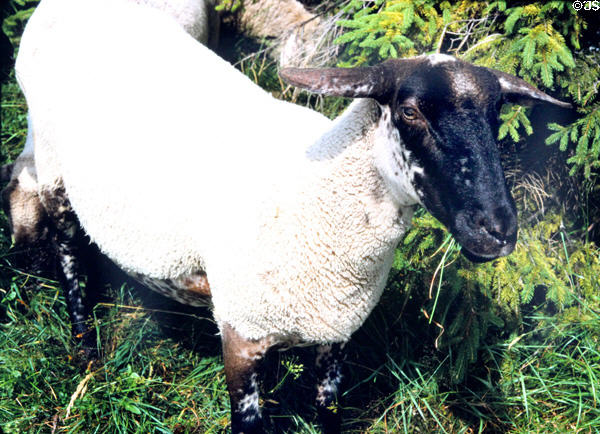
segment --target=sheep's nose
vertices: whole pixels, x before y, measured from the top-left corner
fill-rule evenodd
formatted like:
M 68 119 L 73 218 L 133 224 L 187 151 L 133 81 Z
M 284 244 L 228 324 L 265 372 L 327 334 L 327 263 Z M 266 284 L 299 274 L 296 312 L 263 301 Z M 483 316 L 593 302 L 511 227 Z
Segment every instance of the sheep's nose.
M 476 211 L 472 217 L 471 225 L 474 230 L 481 231 L 495 239 L 499 244 L 503 246 L 513 239 L 517 230 L 517 218 L 513 209 L 507 205 L 501 205 L 492 210 L 488 211 L 480 210 Z

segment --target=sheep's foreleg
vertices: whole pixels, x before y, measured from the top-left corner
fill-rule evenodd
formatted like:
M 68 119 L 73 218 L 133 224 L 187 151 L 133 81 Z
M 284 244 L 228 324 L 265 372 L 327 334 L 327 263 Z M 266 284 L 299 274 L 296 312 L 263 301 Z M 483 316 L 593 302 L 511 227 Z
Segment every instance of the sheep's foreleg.
M 231 407 L 231 427 L 232 433 L 263 433 L 263 423 L 259 403 L 259 392 L 257 379 L 258 375 L 257 369 L 259 363 L 270 346 L 268 338 L 255 341 L 245 339 L 226 323 L 221 329 L 224 362 L 227 385 L 230 397 Z
M 97 354 L 94 334 L 87 324 L 88 314 L 84 302 L 80 284 L 82 251 L 80 253 L 79 242 L 81 236 L 79 223 L 72 209 L 63 188 L 58 188 L 51 191 L 42 191 L 40 197 L 48 215 L 54 233 L 52 239 L 57 257 L 59 282 L 64 291 L 72 326 L 72 332 L 76 342 L 81 342 L 86 358 L 95 358 Z
M 316 366 L 317 380 L 317 387 L 316 406 L 323 429 L 323 433 L 339 433 L 341 420 L 338 400 L 342 378 L 342 372 L 344 356 L 343 348 L 345 344 L 334 343 L 336 344 L 322 345 L 317 348 Z

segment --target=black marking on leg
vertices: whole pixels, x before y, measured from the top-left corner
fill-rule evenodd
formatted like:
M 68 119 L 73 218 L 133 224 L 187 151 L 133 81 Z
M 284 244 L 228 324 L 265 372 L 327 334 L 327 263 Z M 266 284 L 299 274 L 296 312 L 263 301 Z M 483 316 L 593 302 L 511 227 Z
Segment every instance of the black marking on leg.
M 259 393 L 257 379 L 257 372 L 252 372 L 244 381 L 244 385 L 237 397 L 237 403 L 234 408 L 232 406 L 232 431 L 247 433 L 262 432 L 262 417 L 259 404 Z
M 40 197 L 48 215 L 51 228 L 53 232 L 52 239 L 57 257 L 59 280 L 64 291 L 72 326 L 72 333 L 76 342 L 81 342 L 83 351 L 86 358 L 97 358 L 95 333 L 89 327 L 89 312 L 84 301 L 81 286 L 81 274 L 83 255 L 80 246 L 84 237 L 78 220 L 70 204 L 63 186 L 59 186 L 57 189 L 41 191 Z
M 316 365 L 317 379 L 317 386 L 316 405 L 319 418 L 323 427 L 323 433 L 340 433 L 341 416 L 338 399 L 340 395 L 340 387 L 343 377 L 343 365 L 344 355 L 343 348 L 344 344 L 339 344 L 320 345 L 317 349 Z
M 57 251 L 61 275 L 61 282 L 66 298 L 73 329 L 73 333 L 76 338 L 82 338 L 87 332 L 85 324 L 86 318 L 86 311 L 81 291 L 79 274 L 79 261 L 77 249 L 70 242 L 62 240 L 57 243 Z
M 257 371 L 258 365 L 271 344 L 268 338 L 256 341 L 243 339 L 230 325 L 226 324 L 222 328 L 223 353 L 227 385 L 230 397 L 231 407 L 231 429 L 234 434 L 242 433 L 246 434 L 263 433 L 263 422 L 259 404 L 258 375 Z
M 0 183 L 5 183 L 10 181 L 13 173 L 14 163 L 11 163 L 0 166 Z

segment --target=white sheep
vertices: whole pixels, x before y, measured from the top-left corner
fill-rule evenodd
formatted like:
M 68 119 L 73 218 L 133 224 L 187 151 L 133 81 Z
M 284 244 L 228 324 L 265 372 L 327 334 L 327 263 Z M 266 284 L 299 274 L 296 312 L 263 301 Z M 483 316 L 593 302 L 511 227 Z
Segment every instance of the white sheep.
M 308 63 L 314 63 L 323 52 L 320 48 L 331 39 L 328 32 L 332 28 L 331 20 L 325 20 L 309 12 L 296 0 L 275 1 L 271 0 L 243 0 L 236 21 L 239 30 L 249 36 L 261 38 L 269 37 L 278 39 L 274 53 L 282 66 L 304 66 Z M 2 166 L 2 182 L 9 182 L 2 192 L 2 204 L 10 223 L 14 242 L 19 249 L 30 252 L 39 249 L 45 242 L 48 230 L 42 205 L 37 194 L 38 187 L 36 170 L 34 164 L 34 146 L 29 133 L 28 139 L 22 152 L 16 159 L 13 165 Z M 215 9 L 216 0 L 129 0 L 135 3 L 150 6 L 165 13 L 174 19 L 187 32 L 198 41 L 214 49 L 218 44 L 221 18 Z M 42 261 L 34 261 L 33 264 L 20 264 L 31 271 L 40 272 L 49 266 Z M 40 257 L 28 253 L 24 255 L 29 259 Z
M 48 267 L 47 261 L 40 260 L 39 249 L 44 249 L 48 231 L 45 213 L 38 194 L 37 174 L 34 162 L 34 145 L 30 126 L 28 120 L 28 133 L 26 142 L 23 150 L 12 165 L 2 166 L 2 182 L 7 182 L 7 186 L 1 192 L 2 205 L 9 220 L 14 244 L 19 249 L 25 252 L 19 265 L 33 272 L 45 272 Z M 214 48 L 218 45 L 220 18 L 215 8 L 215 0 L 128 0 L 134 3 L 147 5 L 165 13 L 172 18 L 197 41 Z
M 218 0 L 129 0 L 135 3 L 150 6 L 165 13 L 173 18 L 189 34 L 198 41 L 210 47 L 215 47 L 218 45 L 220 25 L 220 18 L 218 13 L 215 9 Z
M 257 432 L 261 424 L 255 368 L 266 351 L 274 345 L 319 344 L 317 405 L 327 431 L 340 430 L 336 414 L 331 412 L 341 375 L 340 348 L 366 319 L 381 295 L 398 243 L 410 223 L 413 207 L 420 202 L 448 226 L 471 259 L 487 260 L 511 253 L 517 239 L 515 206 L 506 187 L 495 143 L 498 104 L 504 99 L 560 103 L 518 79 L 441 55 L 391 61 L 367 69 L 287 69 L 281 73 L 286 81 L 321 93 L 366 98 L 357 100 L 333 123 L 313 111 L 274 99 L 160 13 L 122 0 L 43 0 L 26 27 L 17 61 L 17 77 L 29 105 L 42 203 L 58 230 L 59 256 L 69 294 L 78 288 L 72 237 L 79 223 L 99 248 L 121 268 L 149 286 L 190 304 L 210 302 L 221 333 L 234 432 Z M 103 32 L 109 22 L 111 33 Z

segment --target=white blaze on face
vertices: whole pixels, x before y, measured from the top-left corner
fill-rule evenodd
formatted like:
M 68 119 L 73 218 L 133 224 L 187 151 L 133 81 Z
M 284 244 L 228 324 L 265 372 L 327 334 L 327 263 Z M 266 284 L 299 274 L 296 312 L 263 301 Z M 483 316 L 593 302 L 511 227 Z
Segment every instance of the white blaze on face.
M 477 85 L 472 76 L 460 70 L 454 70 L 451 75 L 452 88 L 457 96 L 473 94 L 477 91 Z M 438 64 L 453 62 L 457 62 L 457 59 L 449 55 L 437 53 L 427 56 L 427 58 L 431 66 L 440 65 Z
M 465 95 L 474 94 L 478 91 L 478 86 L 471 75 L 459 70 L 453 72 L 450 76 L 452 81 L 452 87 L 454 91 L 457 96 Z
M 416 174 L 423 174 L 423 169 L 415 164 L 410 162 L 410 153 L 405 147 L 402 141 L 399 133 L 392 121 L 391 111 L 389 106 L 381 106 L 381 116 L 378 122 L 374 135 L 375 144 L 373 149 L 374 155 L 374 163 L 390 192 L 392 196 L 399 206 L 410 206 L 421 202 L 414 186 L 414 179 Z
M 449 55 L 436 53 L 428 56 L 427 57 L 431 66 L 434 66 L 441 63 L 448 62 L 455 62 L 456 60 L 455 58 Z

